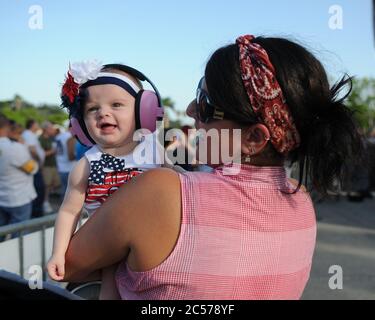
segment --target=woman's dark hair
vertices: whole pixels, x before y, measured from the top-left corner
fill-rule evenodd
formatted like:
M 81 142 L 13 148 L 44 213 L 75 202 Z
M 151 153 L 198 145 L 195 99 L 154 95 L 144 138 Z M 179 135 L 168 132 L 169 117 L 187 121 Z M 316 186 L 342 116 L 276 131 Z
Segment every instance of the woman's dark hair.
M 275 69 L 276 76 L 284 95 L 293 117 L 301 138 L 301 143 L 299 147 L 288 154 L 284 159 L 299 165 L 299 184 L 297 190 L 303 183 L 313 188 L 324 195 L 332 186 L 334 180 L 342 181 L 345 165 L 351 164 L 350 159 L 357 158 L 361 155 L 363 146 L 361 136 L 355 123 L 352 111 L 343 103 L 351 90 L 351 77 L 343 78 L 331 88 L 328 81 L 326 73 L 321 63 L 308 51 L 298 44 L 283 38 L 272 38 L 258 37 L 253 40 L 265 49 Z M 253 114 L 250 102 L 242 82 L 239 61 L 239 49 L 235 43 L 217 50 L 208 61 L 205 72 L 207 88 L 212 102 L 227 111 L 237 116 L 239 121 L 260 122 Z M 271 146 L 271 157 L 283 157 Z M 346 85 L 350 85 L 347 93 L 340 97 L 339 93 Z

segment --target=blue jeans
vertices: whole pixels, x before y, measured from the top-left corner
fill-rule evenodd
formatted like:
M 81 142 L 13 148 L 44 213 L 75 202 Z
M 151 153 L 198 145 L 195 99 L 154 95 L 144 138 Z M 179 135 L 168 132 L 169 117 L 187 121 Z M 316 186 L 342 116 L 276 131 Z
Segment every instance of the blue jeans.
M 34 187 L 36 191 L 37 195 L 37 198 L 33 200 L 32 207 L 32 216 L 33 218 L 42 217 L 44 213 L 43 208 L 43 204 L 45 196 L 45 186 L 43 177 L 41 169 L 39 169 L 37 173 L 34 176 Z
M 31 218 L 32 208 L 32 202 L 30 202 L 26 204 L 21 206 L 15 207 L 8 207 L 0 206 L 0 226 L 17 223 L 23 221 L 28 220 Z M 12 238 L 16 237 L 20 234 L 18 233 L 14 233 L 13 235 L 12 233 Z M 4 240 L 0 236 L 0 241 Z

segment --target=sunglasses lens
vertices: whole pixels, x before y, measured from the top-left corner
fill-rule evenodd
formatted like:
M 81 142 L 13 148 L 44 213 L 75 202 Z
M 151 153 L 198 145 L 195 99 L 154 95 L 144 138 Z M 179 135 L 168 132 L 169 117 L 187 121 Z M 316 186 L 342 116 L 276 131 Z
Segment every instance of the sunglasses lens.
M 205 122 L 207 117 L 206 113 L 207 107 L 207 100 L 208 98 L 204 90 L 203 90 L 199 88 L 197 90 L 196 100 L 196 104 L 197 112 L 196 113 L 198 117 L 201 122 Z

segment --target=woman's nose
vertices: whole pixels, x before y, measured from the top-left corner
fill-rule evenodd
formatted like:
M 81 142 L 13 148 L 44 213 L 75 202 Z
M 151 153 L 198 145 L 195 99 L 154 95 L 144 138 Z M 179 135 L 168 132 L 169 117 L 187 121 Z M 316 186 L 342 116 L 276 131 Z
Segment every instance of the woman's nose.
M 186 110 L 187 117 L 188 116 L 192 118 L 195 118 L 195 102 L 196 104 L 195 100 L 192 100 L 188 106 Z

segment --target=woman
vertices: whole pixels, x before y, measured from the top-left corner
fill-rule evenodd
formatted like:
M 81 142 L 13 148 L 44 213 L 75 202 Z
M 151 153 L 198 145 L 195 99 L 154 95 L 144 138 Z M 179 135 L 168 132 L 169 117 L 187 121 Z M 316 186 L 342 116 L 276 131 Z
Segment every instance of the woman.
M 158 169 L 149 171 L 116 192 L 74 236 L 66 255 L 66 280 L 74 281 L 97 278 L 96 271 L 121 260 L 116 279 L 122 299 L 300 299 L 309 276 L 315 243 L 316 229 L 315 214 L 309 194 L 302 187 L 302 176 L 297 187 L 287 180 L 283 166 L 285 160 L 298 163 L 316 190 L 325 194 L 333 178 L 339 177 L 344 161 L 360 149 L 360 140 L 350 112 L 336 95 L 349 80 L 343 80 L 330 90 L 325 71 L 319 61 L 303 47 L 285 39 L 242 36 L 234 44 L 218 49 L 206 64 L 205 75 L 198 87 L 196 100 L 189 105 L 186 113 L 195 119 L 197 129 L 227 131 L 231 137 L 219 136 L 219 145 L 211 138 L 207 138 L 207 163 L 216 168 L 212 173 L 194 172 L 179 174 L 169 169 Z M 233 150 L 233 158 L 220 156 L 217 165 L 210 152 L 219 151 L 222 142 L 231 141 L 234 136 L 234 143 L 228 147 Z M 235 129 L 241 129 L 241 137 L 236 140 Z

